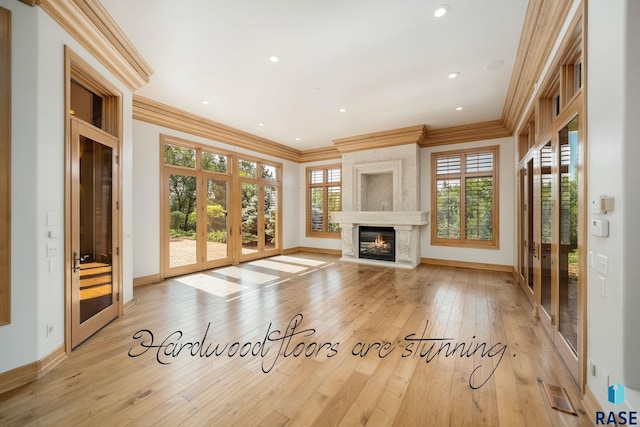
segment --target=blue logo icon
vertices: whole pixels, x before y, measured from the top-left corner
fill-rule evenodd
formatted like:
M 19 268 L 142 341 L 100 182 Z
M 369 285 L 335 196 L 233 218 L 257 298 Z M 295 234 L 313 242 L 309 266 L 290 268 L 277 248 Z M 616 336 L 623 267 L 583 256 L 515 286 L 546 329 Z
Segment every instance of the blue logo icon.
M 625 387 L 621 384 L 616 381 L 616 384 L 608 387 L 608 401 L 615 404 L 616 406 L 621 405 L 624 401 Z

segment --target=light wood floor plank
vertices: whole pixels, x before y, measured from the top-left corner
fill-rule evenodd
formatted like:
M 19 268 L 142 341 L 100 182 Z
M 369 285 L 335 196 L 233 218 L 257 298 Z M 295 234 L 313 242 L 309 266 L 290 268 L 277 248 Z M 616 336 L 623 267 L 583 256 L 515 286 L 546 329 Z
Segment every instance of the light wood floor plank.
M 198 276 L 181 277 L 134 289 L 135 310 L 112 322 L 72 352 L 70 356 L 41 379 L 0 396 L 0 426 L 50 425 L 131 426 L 195 425 L 282 426 L 336 425 L 403 426 L 408 425 L 513 426 L 528 425 L 591 426 L 593 415 L 585 413 L 580 394 L 539 323 L 532 317 L 530 304 L 510 274 L 450 267 L 424 266 L 407 270 L 342 263 L 334 255 L 299 254 L 203 272 Z M 156 347 L 137 357 L 129 357 L 128 352 L 143 350 L 133 334 L 146 329 L 153 333 L 155 345 L 180 330 L 183 337 L 175 343 L 200 342 L 207 330 L 206 344 L 226 351 L 206 357 L 186 346 L 177 357 L 165 356 Z M 542 391 L 542 380 L 565 387 L 580 416 L 576 417 L 551 409 Z M 487 356 L 486 350 L 506 346 L 502 358 Z M 284 338 L 297 322 L 293 336 Z M 240 357 L 240 348 L 249 353 Z

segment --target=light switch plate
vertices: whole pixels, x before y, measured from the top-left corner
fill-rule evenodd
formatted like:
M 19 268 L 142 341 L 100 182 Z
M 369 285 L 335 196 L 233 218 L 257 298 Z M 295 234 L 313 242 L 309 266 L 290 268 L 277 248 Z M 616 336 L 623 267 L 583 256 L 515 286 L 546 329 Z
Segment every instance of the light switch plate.
M 608 275 L 608 257 L 605 256 L 600 254 L 597 254 L 594 261 L 594 269 L 603 275 L 606 276 Z

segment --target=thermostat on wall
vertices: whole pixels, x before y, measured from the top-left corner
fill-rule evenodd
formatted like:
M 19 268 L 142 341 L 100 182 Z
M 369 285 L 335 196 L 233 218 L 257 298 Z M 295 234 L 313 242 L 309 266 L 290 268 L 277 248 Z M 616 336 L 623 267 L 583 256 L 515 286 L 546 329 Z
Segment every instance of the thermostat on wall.
M 595 236 L 602 237 L 608 237 L 609 233 L 609 224 L 608 220 L 604 219 L 596 219 L 591 221 L 591 234 Z

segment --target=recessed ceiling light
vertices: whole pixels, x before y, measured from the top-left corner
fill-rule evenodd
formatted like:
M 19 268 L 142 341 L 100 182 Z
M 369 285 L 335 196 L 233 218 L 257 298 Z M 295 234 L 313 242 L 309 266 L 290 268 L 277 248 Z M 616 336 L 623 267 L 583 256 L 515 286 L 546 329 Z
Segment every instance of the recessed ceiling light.
M 280 61 L 280 57 L 276 55 L 271 55 L 269 59 L 272 63 L 276 63 Z
M 300 141 L 301 138 L 297 137 L 295 139 L 296 141 Z
M 340 107 L 339 112 L 343 113 L 347 111 L 346 108 L 341 108 Z
M 453 72 L 448 75 L 449 80 L 450 79 L 453 79 L 458 77 L 460 74 L 460 72 Z
M 264 125 L 264 123 L 258 123 L 258 126 L 263 127 Z
M 450 6 L 448 5 L 440 5 L 434 12 L 434 16 L 438 18 L 439 18 L 445 15 L 450 10 Z
M 201 104 L 208 105 L 211 103 L 207 100 L 202 100 L 201 102 L 203 103 Z
M 456 108 L 456 111 L 460 111 L 463 110 L 463 107 L 460 106 Z

